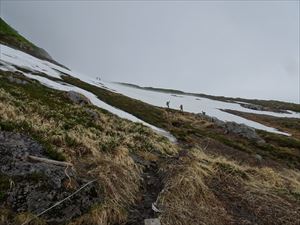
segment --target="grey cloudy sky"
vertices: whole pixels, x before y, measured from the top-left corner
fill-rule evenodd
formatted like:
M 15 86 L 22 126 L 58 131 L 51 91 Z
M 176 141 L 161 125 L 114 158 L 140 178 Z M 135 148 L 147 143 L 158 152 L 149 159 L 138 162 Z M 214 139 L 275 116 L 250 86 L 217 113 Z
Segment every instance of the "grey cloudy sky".
M 252 98 L 276 99 L 300 103 L 299 92 L 299 1 L 113 1 L 5 1 L 1 0 L 1 16 L 18 31 L 39 46 L 47 50 L 53 58 L 74 70 L 90 76 L 99 76 L 106 80 L 129 82 L 147 86 L 156 86 L 217 95 L 236 96 Z

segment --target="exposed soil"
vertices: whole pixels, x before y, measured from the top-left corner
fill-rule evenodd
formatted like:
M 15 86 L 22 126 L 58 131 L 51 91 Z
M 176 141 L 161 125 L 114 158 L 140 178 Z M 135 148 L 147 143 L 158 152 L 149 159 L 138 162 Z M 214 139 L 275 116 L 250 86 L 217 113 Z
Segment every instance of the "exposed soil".
M 141 197 L 136 204 L 132 208 L 130 211 L 128 222 L 126 225 L 144 225 L 144 219 L 153 218 L 158 217 L 159 213 L 155 212 L 152 208 L 152 204 L 156 205 L 155 203 L 159 194 L 163 190 L 163 185 L 157 162 L 151 162 L 146 164 L 143 172 L 143 179 L 141 189 Z

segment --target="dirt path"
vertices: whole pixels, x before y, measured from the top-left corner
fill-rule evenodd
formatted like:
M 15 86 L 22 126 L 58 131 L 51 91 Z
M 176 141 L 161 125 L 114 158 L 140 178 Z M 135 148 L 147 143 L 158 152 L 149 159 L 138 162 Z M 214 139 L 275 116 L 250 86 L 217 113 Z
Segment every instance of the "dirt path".
M 159 173 L 159 169 L 156 162 L 151 162 L 151 164 L 147 165 L 144 170 L 143 173 L 143 183 L 141 188 L 142 190 L 142 197 L 132 209 L 130 212 L 129 217 L 129 222 L 125 225 L 143 225 L 144 223 L 144 219 L 150 218 L 154 218 L 158 217 L 158 213 L 154 212 L 152 209 L 152 203 L 155 203 L 157 198 L 159 194 L 163 188 L 163 185 L 161 177 Z

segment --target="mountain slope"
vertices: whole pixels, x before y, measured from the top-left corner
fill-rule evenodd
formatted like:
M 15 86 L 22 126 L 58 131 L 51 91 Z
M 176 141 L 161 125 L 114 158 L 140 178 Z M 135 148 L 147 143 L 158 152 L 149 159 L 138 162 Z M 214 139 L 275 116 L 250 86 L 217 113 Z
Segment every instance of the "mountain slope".
M 227 102 L 240 102 L 244 108 L 248 105 L 244 104 L 241 103 L 246 103 L 253 104 L 253 106 L 261 109 L 265 111 L 284 112 L 287 110 L 295 111 L 296 112 L 300 112 L 300 104 L 273 100 L 266 100 L 252 99 L 236 98 L 220 96 L 214 96 L 201 93 L 195 93 L 185 92 L 178 90 L 162 88 L 148 87 L 142 87 L 138 85 L 127 83 L 118 82 L 120 84 L 138 89 L 156 91 L 160 92 L 173 94 L 188 95 L 198 97 L 203 97 L 215 100 L 219 100 Z
M 0 44 L 4 44 L 8 46 L 12 47 L 25 52 L 34 56 L 41 59 L 45 59 L 46 60 L 62 66 L 62 65 L 58 63 L 54 60 L 52 58 L 44 49 L 38 47 L 28 40 L 21 35 L 15 30 L 10 26 L 0 17 Z
M 30 63 L 16 60 L 14 65 L 1 59 L 0 76 L 0 224 L 23 225 L 27 224 L 110 225 L 142 225 L 145 219 L 158 218 L 163 225 L 236 224 L 288 224 L 295 225 L 300 222 L 299 208 L 300 204 L 300 140 L 295 136 L 287 136 L 249 129 L 239 125 L 218 121 L 208 116 L 157 107 L 84 81 L 72 76 L 72 72 L 43 61 L 26 56 Z M 171 142 L 157 131 L 153 125 L 168 131 L 178 139 L 176 143 Z M 245 129 L 247 133 L 235 133 L 228 129 L 228 125 Z M 119 116 L 126 115 L 117 110 L 135 115 L 132 119 L 141 123 L 135 123 Z M 105 102 L 117 108 L 108 107 Z

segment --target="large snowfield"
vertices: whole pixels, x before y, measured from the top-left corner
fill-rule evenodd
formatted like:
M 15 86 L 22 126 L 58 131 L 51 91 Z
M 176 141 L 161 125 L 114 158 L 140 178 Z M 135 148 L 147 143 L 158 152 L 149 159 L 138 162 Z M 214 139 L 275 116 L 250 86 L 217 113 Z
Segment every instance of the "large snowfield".
M 166 107 L 166 102 L 170 100 L 170 108 L 179 109 L 179 105 L 183 105 L 184 111 L 196 113 L 200 113 L 204 112 L 208 115 L 224 121 L 232 121 L 245 124 L 254 128 L 285 135 L 289 135 L 274 128 L 266 126 L 256 122 L 222 111 L 221 109 L 229 109 L 252 113 L 269 115 L 279 117 L 300 118 L 300 114 L 289 111 L 289 113 L 278 113 L 274 112 L 253 110 L 243 107 L 237 103 L 232 103 L 185 95 L 177 95 L 153 91 L 139 89 L 112 82 L 102 81 L 97 80 L 95 77 L 87 76 L 74 72 L 44 60 L 39 59 L 23 52 L 4 45 L 0 45 L 0 70 L 9 71 L 19 71 L 29 78 L 37 80 L 44 85 L 58 90 L 79 92 L 89 98 L 94 105 L 109 111 L 114 114 L 132 121 L 141 123 L 151 128 L 158 133 L 168 138 L 172 141 L 176 140 L 170 133 L 145 122 L 128 113 L 107 104 L 99 99 L 93 94 L 80 88 L 70 85 L 63 84 L 63 82 L 56 82 L 41 76 L 33 75 L 34 72 L 43 73 L 52 77 L 59 78 L 63 74 L 67 74 L 80 79 L 86 82 L 112 91 L 117 92 L 132 98 L 140 100 L 155 106 Z M 25 72 L 17 69 L 22 68 L 32 72 Z

